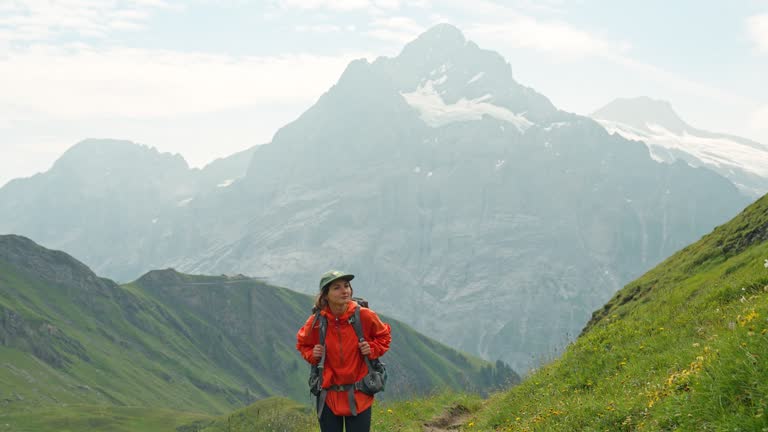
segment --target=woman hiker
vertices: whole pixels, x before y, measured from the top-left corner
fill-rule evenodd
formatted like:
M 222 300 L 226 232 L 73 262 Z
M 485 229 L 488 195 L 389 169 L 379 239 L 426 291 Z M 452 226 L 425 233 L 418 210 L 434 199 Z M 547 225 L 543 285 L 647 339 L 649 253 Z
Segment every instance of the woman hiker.
M 338 271 L 328 271 L 321 276 L 319 287 L 320 291 L 315 300 L 314 311 L 320 311 L 327 321 L 325 347 L 320 342 L 320 320 L 313 313 L 297 333 L 297 348 L 306 361 L 313 365 L 322 364 L 322 391 L 318 396 L 318 413 L 321 432 L 342 432 L 343 428 L 348 432 L 369 432 L 371 423 L 371 408 L 374 397 L 358 389 L 354 384 L 360 382 L 369 372 L 363 356 L 367 356 L 371 360 L 379 358 L 388 350 L 391 340 L 390 326 L 382 321 L 374 311 L 365 307 L 359 308 L 359 313 L 364 341 L 359 341 L 355 329 L 349 321 L 354 315 L 358 305 L 352 298 L 353 292 L 350 282 L 355 275 Z

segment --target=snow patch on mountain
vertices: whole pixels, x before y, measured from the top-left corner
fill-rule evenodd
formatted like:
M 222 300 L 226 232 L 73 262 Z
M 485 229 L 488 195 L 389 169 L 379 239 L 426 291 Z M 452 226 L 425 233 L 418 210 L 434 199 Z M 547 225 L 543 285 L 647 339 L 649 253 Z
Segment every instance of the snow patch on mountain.
M 188 205 L 192 200 L 193 202 L 194 197 L 190 197 L 177 202 L 177 207 L 184 207 Z
M 480 79 L 484 76 L 485 73 L 484 72 L 480 72 L 470 79 L 467 84 L 470 84 Z
M 522 133 L 534 124 L 521 114 L 517 114 L 505 108 L 486 102 L 494 98 L 489 94 L 475 99 L 468 100 L 463 98 L 452 104 L 446 104 L 434 87 L 439 82 L 430 80 L 421 85 L 413 92 L 401 94 L 407 103 L 418 111 L 422 120 L 431 127 L 439 127 L 450 123 L 479 120 L 484 114 L 513 124 Z
M 683 152 L 692 155 L 704 165 L 725 169 L 729 167 L 735 167 L 762 177 L 768 177 L 768 151 L 762 150 L 722 137 L 702 137 L 684 131 L 679 135 L 659 125 L 646 123 L 647 131 L 632 127 L 621 123 L 598 119 L 597 121 L 610 133 L 618 133 L 627 138 L 645 142 L 655 160 L 662 162 L 671 162 L 677 159 L 674 153 Z
M 433 76 L 439 74 L 445 74 L 451 66 L 447 64 L 442 64 L 439 68 L 435 69 L 430 72 L 430 76 Z
M 571 122 L 554 122 L 547 126 L 542 129 L 548 132 L 554 130 L 552 129 L 556 129 L 567 126 L 571 124 Z

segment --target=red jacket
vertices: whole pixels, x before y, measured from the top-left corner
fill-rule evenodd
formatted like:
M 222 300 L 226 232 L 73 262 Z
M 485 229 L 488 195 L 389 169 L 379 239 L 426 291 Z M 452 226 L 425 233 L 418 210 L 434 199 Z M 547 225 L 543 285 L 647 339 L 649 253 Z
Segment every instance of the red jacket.
M 327 306 L 322 312 L 328 323 L 326 334 L 326 357 L 323 372 L 323 388 L 333 385 L 353 384 L 363 378 L 369 371 L 358 346 L 357 337 L 353 326 L 347 320 L 353 316 L 357 303 L 350 300 L 346 312 L 339 317 L 335 317 Z M 391 330 L 389 325 L 381 321 L 375 312 L 367 308 L 360 309 L 363 334 L 372 349 L 368 359 L 376 359 L 388 351 L 391 340 Z M 315 315 L 311 315 L 297 334 L 297 348 L 305 360 L 313 365 L 320 361 L 312 356 L 313 347 L 319 343 L 319 321 L 311 328 Z M 335 415 L 342 416 L 351 416 L 347 392 L 328 391 L 325 403 Z M 368 409 L 373 404 L 373 396 L 355 390 L 355 397 L 358 413 Z

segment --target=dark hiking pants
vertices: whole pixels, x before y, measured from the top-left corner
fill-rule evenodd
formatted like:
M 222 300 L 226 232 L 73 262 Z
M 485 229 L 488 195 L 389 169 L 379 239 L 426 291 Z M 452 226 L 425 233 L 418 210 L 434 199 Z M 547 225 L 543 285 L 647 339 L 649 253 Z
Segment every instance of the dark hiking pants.
M 333 413 L 327 405 L 325 405 L 319 421 L 321 432 L 370 432 L 372 408 L 369 408 L 355 416 L 338 416 Z

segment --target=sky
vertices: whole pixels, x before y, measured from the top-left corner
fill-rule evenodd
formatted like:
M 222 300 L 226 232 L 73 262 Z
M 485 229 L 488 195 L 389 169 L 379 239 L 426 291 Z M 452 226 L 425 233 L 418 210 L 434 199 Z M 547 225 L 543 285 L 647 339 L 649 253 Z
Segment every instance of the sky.
M 670 102 L 682 119 L 696 128 L 745 137 L 768 145 L 768 0 L 699 1 L 559 0 L 409 0 L 0 0 L 0 186 L 12 179 L 46 171 L 66 149 L 86 138 L 125 139 L 182 155 L 193 168 L 270 140 L 278 129 L 297 118 L 336 82 L 350 60 L 397 56 L 403 46 L 437 23 L 451 23 L 482 48 L 497 51 L 510 63 L 515 80 L 545 95 L 560 109 L 587 116 L 615 98 L 645 96 Z

